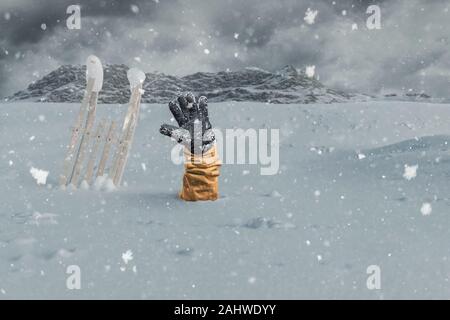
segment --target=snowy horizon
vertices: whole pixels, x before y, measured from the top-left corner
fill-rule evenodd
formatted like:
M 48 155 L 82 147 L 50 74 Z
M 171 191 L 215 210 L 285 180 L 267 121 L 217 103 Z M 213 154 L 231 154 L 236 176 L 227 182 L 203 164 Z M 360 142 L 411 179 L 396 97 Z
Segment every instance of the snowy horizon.
M 31 82 L 40 78 L 63 64 L 82 64 L 88 54 L 96 54 L 105 63 L 117 63 L 139 68 L 147 72 L 157 71 L 180 76 L 201 71 L 213 72 L 256 67 L 271 71 L 290 65 L 303 70 L 309 67 L 318 79 L 327 86 L 348 91 L 375 93 L 406 91 L 424 92 L 434 97 L 448 97 L 449 71 L 448 32 L 450 25 L 447 1 L 360 1 L 356 0 L 286 1 L 280 3 L 269 1 L 208 1 L 142 1 L 122 1 L 106 0 L 93 3 L 83 0 L 78 2 L 47 0 L 38 2 L 29 0 L 11 1 L 0 2 L 0 96 L 6 96 L 25 88 Z M 81 30 L 69 30 L 66 25 L 68 5 L 77 4 L 81 6 Z M 381 9 L 380 17 L 381 29 L 369 30 L 366 25 L 369 15 L 366 11 L 370 5 L 378 5 Z

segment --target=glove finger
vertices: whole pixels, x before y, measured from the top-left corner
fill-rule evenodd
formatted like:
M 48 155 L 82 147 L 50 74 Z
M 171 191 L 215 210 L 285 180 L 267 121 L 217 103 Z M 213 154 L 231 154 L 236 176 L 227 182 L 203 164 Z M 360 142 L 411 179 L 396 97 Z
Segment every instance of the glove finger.
M 199 112 L 201 119 L 204 124 L 204 131 L 208 130 L 212 128 L 212 126 L 209 119 L 209 114 L 208 110 L 207 99 L 205 96 L 201 96 L 198 101 L 199 108 Z
M 215 141 L 215 135 L 213 130 L 211 129 L 208 130 L 207 129 L 203 135 L 203 137 L 202 142 L 203 140 L 203 145 L 207 145 Z
M 172 125 L 167 124 L 163 124 L 162 126 L 161 124 L 160 130 L 159 130 L 161 134 L 171 137 L 174 130 L 178 129 L 178 128 Z
M 189 109 L 189 118 L 191 121 L 195 121 L 197 118 L 200 122 L 201 121 L 201 117 L 198 104 L 197 103 L 193 103 L 191 107 Z
M 169 101 L 169 108 L 175 119 L 180 127 L 184 125 L 187 121 L 186 117 L 182 110 L 181 110 L 180 106 L 178 106 L 176 102 L 171 101 L 170 103 Z
M 191 141 L 190 134 L 188 130 L 171 125 L 167 124 L 163 124 L 160 128 L 160 133 L 167 136 L 172 138 L 178 142 L 186 146 L 190 146 L 191 145 Z
M 196 99 L 194 94 L 192 92 L 188 92 L 185 97 L 186 101 L 190 104 L 196 103 Z
M 190 92 L 188 92 L 185 96 L 185 97 L 187 104 L 186 109 L 187 107 L 187 116 L 189 120 L 190 121 L 194 121 L 192 120 L 198 119 L 200 120 L 199 114 L 199 110 L 197 102 L 197 100 L 194 94 Z
M 177 99 L 181 110 L 187 119 L 189 113 L 188 110 L 188 104 L 189 104 L 184 96 L 179 96 Z

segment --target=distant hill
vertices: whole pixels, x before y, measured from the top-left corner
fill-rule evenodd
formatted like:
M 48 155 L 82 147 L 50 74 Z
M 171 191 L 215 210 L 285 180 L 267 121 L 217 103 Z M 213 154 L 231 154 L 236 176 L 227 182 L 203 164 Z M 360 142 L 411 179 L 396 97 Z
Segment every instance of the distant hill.
M 143 102 L 150 103 L 166 103 L 175 98 L 179 93 L 190 91 L 200 95 L 206 95 L 211 102 L 230 101 L 253 101 L 275 103 L 322 103 L 345 102 L 352 100 L 365 100 L 368 96 L 348 93 L 328 88 L 314 78 L 307 77 L 304 72 L 300 72 L 291 66 L 287 66 L 275 72 L 271 72 L 255 68 L 248 68 L 238 71 L 212 73 L 200 72 L 182 77 L 178 77 L 159 73 L 146 73 L 147 78 L 144 84 Z M 18 92 L 6 99 L 10 101 L 25 100 L 39 102 L 79 102 L 82 98 L 85 87 L 85 66 L 63 65 L 42 78 L 30 84 L 27 89 Z M 129 98 L 129 86 L 126 75 L 128 69 L 126 65 L 113 65 L 104 65 L 104 84 L 99 96 L 99 103 L 126 103 Z

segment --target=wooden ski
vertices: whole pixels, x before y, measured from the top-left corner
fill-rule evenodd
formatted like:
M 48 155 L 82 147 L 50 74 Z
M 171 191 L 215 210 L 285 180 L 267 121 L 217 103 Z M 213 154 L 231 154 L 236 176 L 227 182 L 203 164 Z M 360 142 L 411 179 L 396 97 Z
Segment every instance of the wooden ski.
M 70 181 L 69 179 L 69 183 L 76 187 L 78 184 L 78 180 L 80 177 L 83 168 L 83 164 L 88 145 L 91 137 L 93 127 L 95 120 L 97 101 L 97 92 L 93 92 L 91 97 L 86 125 L 84 129 L 79 148 L 78 152 L 76 157 L 72 175 Z
M 137 125 L 139 115 L 141 95 L 143 94 L 142 85 L 145 79 L 145 75 L 142 71 L 135 69 L 130 69 L 127 74 L 130 83 L 131 93 L 130 101 L 129 105 L 122 129 L 121 137 L 118 143 L 114 164 L 109 176 L 113 181 L 114 185 L 120 186 L 126 164 L 132 144 L 135 130 Z
M 72 173 L 70 178 L 68 182 L 76 187 L 82 171 L 83 167 L 83 163 L 87 147 L 88 147 L 90 138 L 95 120 L 96 111 L 97 103 L 98 93 L 101 89 L 103 84 L 103 70 L 102 65 L 99 59 L 95 56 L 89 56 L 87 60 L 87 76 L 95 79 L 95 81 L 91 96 L 89 102 L 88 113 L 81 140 L 80 144 L 75 160 Z
M 98 126 L 96 131 L 95 133 L 93 145 L 91 150 L 90 151 L 89 160 L 87 165 L 86 172 L 84 179 L 88 184 L 89 185 L 91 184 L 95 165 L 96 161 L 97 153 L 103 137 L 103 132 L 106 125 L 106 120 L 103 120 Z
M 83 128 L 83 122 L 89 103 L 94 85 L 95 79 L 93 78 L 88 78 L 87 83 L 86 90 L 82 101 L 77 119 L 75 124 L 72 128 L 72 133 L 71 137 L 64 160 L 63 167 L 63 171 L 60 177 L 59 183 L 61 187 L 65 187 L 67 183 L 70 173 L 71 175 L 72 164 L 79 136 Z
M 107 135 L 106 138 L 102 154 L 98 168 L 96 177 L 102 176 L 105 174 L 104 173 L 106 166 L 107 161 L 110 151 L 112 145 L 115 138 L 115 134 L 116 122 L 112 121 Z
M 139 93 L 136 93 L 136 98 L 134 102 L 134 107 L 131 115 L 129 119 L 128 124 L 123 137 L 123 142 L 121 146 L 120 155 L 117 167 L 117 169 L 113 178 L 113 181 L 116 186 L 120 186 L 126 164 L 133 141 L 135 131 L 139 117 L 139 113 L 140 99 L 141 95 L 139 91 L 140 91 L 140 87 L 137 87 L 136 90 Z

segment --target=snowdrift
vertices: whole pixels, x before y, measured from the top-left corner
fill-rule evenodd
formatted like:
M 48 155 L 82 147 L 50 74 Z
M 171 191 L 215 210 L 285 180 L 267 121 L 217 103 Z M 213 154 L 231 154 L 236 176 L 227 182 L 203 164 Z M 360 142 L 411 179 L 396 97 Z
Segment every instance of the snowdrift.
M 261 176 L 258 165 L 224 165 L 220 181 L 221 198 L 216 202 L 184 203 L 177 198 L 183 168 L 170 162 L 171 141 L 158 134 L 159 125 L 171 117 L 166 105 L 144 104 L 124 180 L 126 186 L 112 192 L 91 190 L 62 191 L 56 187 L 69 134 L 69 125 L 77 112 L 78 104 L 40 103 L 11 103 L 0 105 L 2 141 L 0 171 L 0 298 L 193 298 L 234 299 L 347 298 L 448 298 L 450 291 L 448 284 L 450 262 L 448 250 L 450 222 L 448 214 L 450 158 L 447 141 L 450 134 L 450 105 L 382 102 L 304 105 L 270 105 L 262 103 L 210 103 L 210 116 L 216 128 L 278 128 L 280 132 L 280 171 L 275 176 Z M 381 290 L 367 290 L 367 267 L 377 264 L 381 269 Z M 82 290 L 67 290 L 67 268 L 72 265 L 80 266 Z M 99 105 L 99 117 L 121 117 L 126 109 L 126 105 Z M 44 184 L 38 185 L 30 171 L 31 167 L 49 173 Z M 403 178 L 405 165 L 417 165 L 417 176 L 408 180 Z

